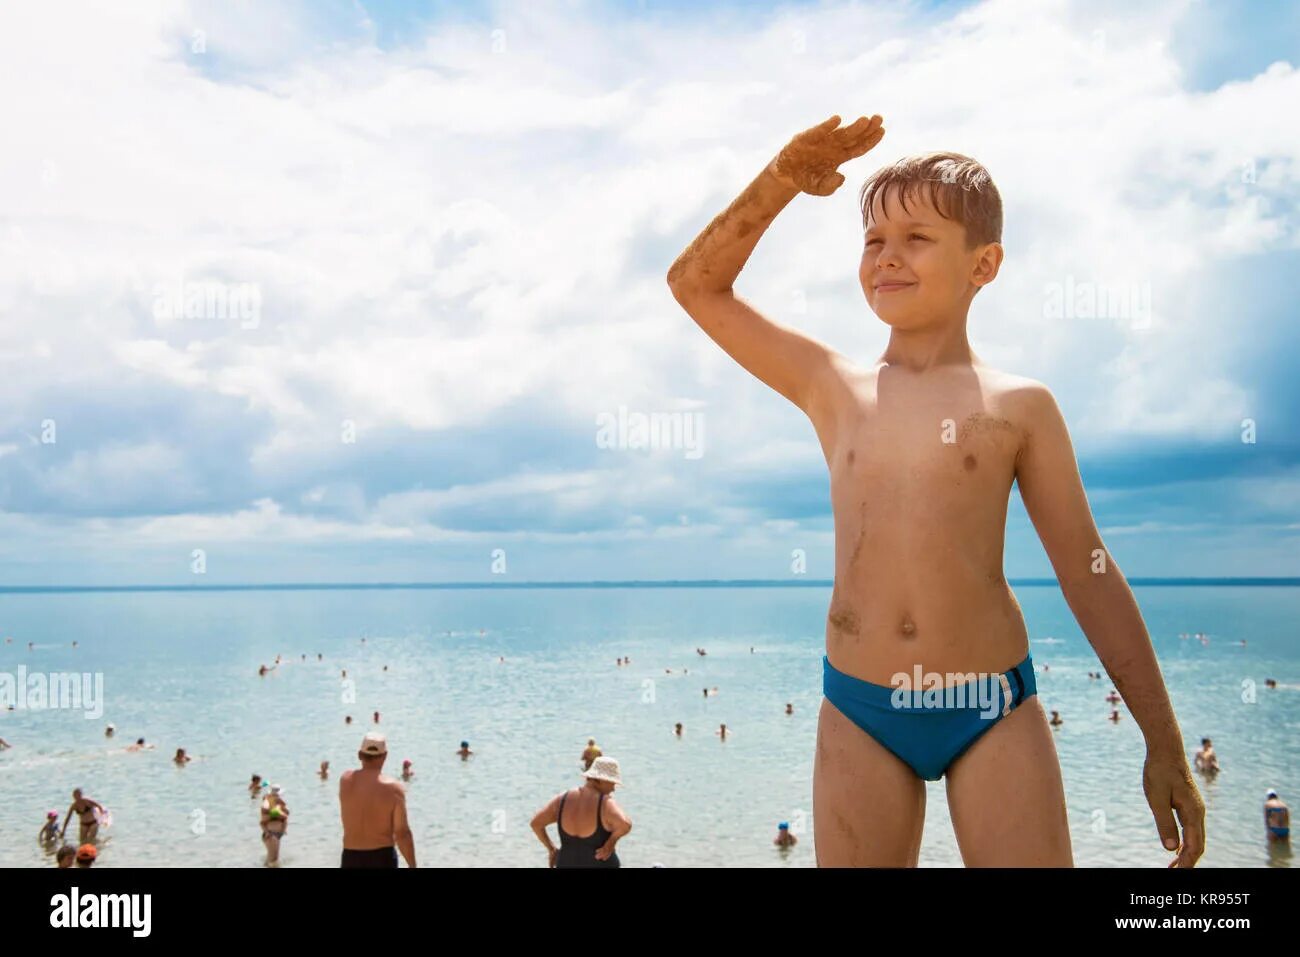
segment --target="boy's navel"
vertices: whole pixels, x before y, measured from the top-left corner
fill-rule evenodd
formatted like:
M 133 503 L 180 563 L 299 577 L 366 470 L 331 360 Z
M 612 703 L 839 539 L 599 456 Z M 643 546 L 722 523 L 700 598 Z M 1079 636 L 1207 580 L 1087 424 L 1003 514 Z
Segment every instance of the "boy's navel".
M 963 458 L 963 465 L 966 471 L 974 471 L 977 467 L 977 460 L 975 456 L 968 454 Z

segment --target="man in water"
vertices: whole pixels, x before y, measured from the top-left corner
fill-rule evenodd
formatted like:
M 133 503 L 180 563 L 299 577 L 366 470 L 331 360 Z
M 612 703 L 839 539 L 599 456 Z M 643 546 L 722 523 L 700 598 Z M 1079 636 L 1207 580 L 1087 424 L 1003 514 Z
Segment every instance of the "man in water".
M 92 844 L 98 832 L 98 815 L 102 815 L 105 810 L 101 804 L 84 796 L 82 791 L 79 787 L 72 792 L 72 803 L 67 813 L 60 834 L 60 838 L 66 833 L 67 825 L 74 812 L 78 815 L 80 824 L 79 833 L 79 844 L 84 845 Z
M 797 842 L 796 836 L 790 831 L 788 822 L 780 822 L 778 826 L 778 833 L 773 842 L 776 846 L 783 848 L 793 847 Z
M 1289 808 L 1280 798 L 1275 790 L 1267 790 L 1264 812 L 1267 834 L 1267 839 L 1271 842 L 1284 842 L 1289 841 Z
M 588 740 L 587 747 L 583 752 L 581 757 L 584 771 L 589 770 L 595 759 L 601 756 L 603 752 L 597 745 L 594 738 Z
M 138 738 L 134 744 L 127 746 L 125 750 L 129 752 L 137 752 L 145 750 L 151 750 L 156 746 L 152 745 L 147 745 L 144 738 Z
M 403 760 L 401 778 L 404 781 L 409 781 L 413 778 L 414 774 L 412 767 L 412 763 L 410 759 Z
M 255 798 L 260 796 L 263 783 L 261 775 L 256 774 L 252 774 L 248 789 L 250 796 Z
M 340 781 L 339 796 L 343 830 L 343 848 L 341 866 L 345 868 L 396 868 L 399 849 L 409 868 L 417 867 L 413 837 L 407 817 L 405 791 L 401 783 L 381 773 L 387 754 L 386 737 L 377 731 L 365 735 L 358 754 L 362 767 L 344 772 Z
M 329 761 L 326 760 L 321 762 L 318 775 L 321 780 L 327 780 L 329 775 Z
M 178 748 L 174 758 L 174 763 L 182 767 L 187 763 L 191 761 L 191 757 L 187 754 L 183 748 Z
M 726 724 L 722 723 L 719 730 L 714 733 L 720 736 L 720 740 L 725 741 L 728 734 L 728 730 Z
M 260 822 L 262 830 L 262 839 L 267 851 L 266 864 L 271 865 L 277 863 L 282 839 L 287 829 L 287 820 L 290 812 L 282 796 L 282 788 L 278 785 L 272 785 L 268 795 L 263 801 L 261 807 Z
M 1049 724 L 1053 727 L 1058 727 L 1063 724 L 1063 720 L 1060 716 L 1059 710 L 1051 710 L 1051 717 Z
M 1205 774 L 1215 774 L 1220 770 L 1217 757 L 1210 738 L 1203 738 L 1201 742 L 1202 748 L 1194 755 L 1194 766 L 1196 770 Z
M 683 731 L 683 724 L 680 722 L 676 722 L 674 732 L 677 737 L 682 737 Z
M 105 737 L 112 737 L 115 732 L 115 725 L 111 723 L 106 726 L 105 732 Z
M 462 757 L 462 761 L 466 759 L 474 753 L 469 747 L 468 741 L 460 741 L 460 747 L 456 754 Z

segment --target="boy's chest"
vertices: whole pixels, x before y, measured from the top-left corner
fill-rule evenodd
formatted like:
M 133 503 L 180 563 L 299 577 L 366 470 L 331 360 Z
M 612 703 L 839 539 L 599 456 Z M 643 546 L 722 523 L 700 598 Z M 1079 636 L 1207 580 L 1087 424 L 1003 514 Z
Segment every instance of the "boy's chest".
M 850 494 L 866 491 L 912 494 L 938 493 L 957 488 L 985 488 L 1008 489 L 1014 476 L 1015 460 L 1023 441 L 1023 431 L 1006 413 L 987 402 L 950 400 L 928 397 L 909 402 L 883 402 L 869 396 L 859 400 L 843 422 L 830 466 L 833 493 Z

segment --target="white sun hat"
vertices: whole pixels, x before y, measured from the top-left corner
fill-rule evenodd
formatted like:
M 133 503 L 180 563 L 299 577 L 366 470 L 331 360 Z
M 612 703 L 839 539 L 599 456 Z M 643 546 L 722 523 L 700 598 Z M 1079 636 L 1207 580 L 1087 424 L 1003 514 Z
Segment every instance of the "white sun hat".
M 586 778 L 606 781 L 618 785 L 622 785 L 619 763 L 614 757 L 602 756 L 595 759 L 590 768 L 583 774 Z

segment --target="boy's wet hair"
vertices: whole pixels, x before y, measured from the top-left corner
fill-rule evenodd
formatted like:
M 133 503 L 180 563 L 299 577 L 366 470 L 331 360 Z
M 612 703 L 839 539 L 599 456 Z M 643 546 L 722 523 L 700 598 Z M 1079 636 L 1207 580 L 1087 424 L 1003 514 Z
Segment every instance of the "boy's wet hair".
M 923 194 L 943 217 L 960 222 L 965 227 L 968 248 L 992 242 L 1001 242 L 1003 215 L 1000 195 L 987 170 L 974 158 L 951 152 L 936 152 L 918 156 L 906 157 L 878 170 L 869 177 L 860 190 L 859 203 L 865 232 L 875 196 L 880 193 L 882 205 L 891 194 L 896 195 L 906 212 L 909 199 Z

